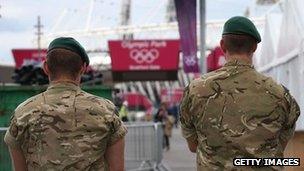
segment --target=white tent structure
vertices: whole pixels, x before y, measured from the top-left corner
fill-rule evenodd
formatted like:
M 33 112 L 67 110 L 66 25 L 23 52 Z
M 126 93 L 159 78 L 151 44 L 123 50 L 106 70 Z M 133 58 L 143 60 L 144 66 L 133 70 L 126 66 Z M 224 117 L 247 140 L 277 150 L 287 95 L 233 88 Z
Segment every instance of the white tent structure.
M 302 9 L 304 6 L 304 0 L 285 0 L 283 3 L 283 11 L 282 15 L 269 13 L 266 17 L 266 21 L 262 47 L 260 56 L 258 58 L 257 69 L 265 74 L 270 76 L 288 88 L 297 101 L 302 111 L 297 123 L 296 130 L 304 130 L 304 118 L 303 114 L 304 110 L 304 92 L 302 89 L 304 86 L 304 12 Z
M 264 66 L 272 62 L 274 59 L 276 55 L 278 44 L 280 33 L 280 29 L 282 18 L 282 13 L 269 13 L 265 18 L 265 24 L 262 46 L 260 52 L 260 57 L 258 60 L 260 61 L 256 61 L 258 66 Z

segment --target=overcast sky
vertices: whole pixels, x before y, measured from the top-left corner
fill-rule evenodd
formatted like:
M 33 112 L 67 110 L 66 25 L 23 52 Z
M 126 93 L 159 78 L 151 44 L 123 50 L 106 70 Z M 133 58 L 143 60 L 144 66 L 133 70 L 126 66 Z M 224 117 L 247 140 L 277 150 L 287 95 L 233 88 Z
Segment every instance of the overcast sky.
M 0 0 L 0 12 L 1 16 L 0 21 L 0 64 L 14 64 L 11 52 L 11 48 L 35 48 L 34 40 L 36 31 L 33 25 L 35 25 L 37 21 L 37 16 L 40 15 L 44 26 L 43 31 L 45 34 L 49 33 L 51 29 L 58 20 L 65 9 L 69 12 L 67 14 L 64 18 L 63 21 L 57 30 L 80 29 L 84 27 L 88 11 L 90 4 L 90 0 L 45 0 L 41 1 L 33 0 Z M 132 0 L 131 17 L 132 24 L 139 25 L 153 23 L 160 23 L 165 22 L 165 13 L 167 0 Z M 236 15 L 243 15 L 246 8 L 254 4 L 254 0 L 207 0 L 207 20 L 220 19 L 226 19 Z M 92 18 L 91 27 L 111 27 L 119 25 L 119 20 L 121 0 L 95 0 L 95 5 Z

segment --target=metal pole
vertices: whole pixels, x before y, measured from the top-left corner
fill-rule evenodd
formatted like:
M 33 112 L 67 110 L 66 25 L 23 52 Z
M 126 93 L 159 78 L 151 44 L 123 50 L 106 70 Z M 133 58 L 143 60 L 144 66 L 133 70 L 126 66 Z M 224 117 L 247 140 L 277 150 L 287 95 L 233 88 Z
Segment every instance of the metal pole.
M 122 0 L 121 11 L 121 18 L 120 25 L 122 26 L 126 26 L 130 25 L 131 15 L 131 0 Z M 122 35 L 122 39 L 131 39 L 132 35 L 132 34 L 127 33 Z
M 37 26 L 37 39 L 38 49 L 40 52 L 41 46 L 41 23 L 40 16 L 38 16 L 37 21 L 38 21 Z
M 41 24 L 41 20 L 39 15 L 37 18 L 37 25 L 33 26 L 37 28 L 37 32 L 36 33 L 37 37 L 37 41 L 38 51 L 39 57 L 41 57 L 41 35 L 43 34 L 41 30 L 41 28 L 44 26 Z
M 200 59 L 201 73 L 204 74 L 207 72 L 206 59 L 205 60 L 206 40 L 206 36 L 205 31 L 206 33 L 206 0 L 199 0 L 200 4 L 199 2 L 200 19 Z

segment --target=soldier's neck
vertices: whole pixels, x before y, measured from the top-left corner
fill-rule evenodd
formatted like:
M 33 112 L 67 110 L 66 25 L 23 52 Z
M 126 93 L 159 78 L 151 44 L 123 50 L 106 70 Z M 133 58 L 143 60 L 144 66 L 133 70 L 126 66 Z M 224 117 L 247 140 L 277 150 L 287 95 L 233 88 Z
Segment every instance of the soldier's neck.
M 243 61 L 249 64 L 250 64 L 254 63 L 252 61 L 252 57 L 247 55 L 233 54 L 232 55 L 228 54 L 226 56 L 227 61 L 233 61 L 237 60 L 239 61 Z
M 80 80 L 76 79 L 78 80 L 74 80 L 67 78 L 58 78 L 60 79 L 51 80 L 50 82 L 51 84 L 62 83 L 71 83 L 79 86 L 80 84 Z

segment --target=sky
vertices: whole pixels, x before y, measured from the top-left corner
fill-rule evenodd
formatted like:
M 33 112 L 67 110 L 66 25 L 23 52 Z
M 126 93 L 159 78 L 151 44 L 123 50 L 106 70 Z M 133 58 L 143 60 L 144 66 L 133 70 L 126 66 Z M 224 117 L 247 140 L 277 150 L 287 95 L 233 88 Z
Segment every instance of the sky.
M 40 15 L 43 26 L 43 31 L 44 35 L 57 31 L 77 29 L 83 29 L 85 27 L 91 0 L 45 0 L 41 1 L 33 0 L 0 0 L 0 16 L 0 64 L 14 64 L 13 58 L 11 53 L 11 49 L 16 48 L 34 48 L 36 47 L 34 39 L 36 39 L 34 26 L 37 21 L 37 16 Z M 131 15 L 131 23 L 134 25 L 141 25 L 155 23 L 165 23 L 166 0 L 132 0 Z M 121 0 L 95 0 L 90 24 L 90 28 L 103 27 L 114 27 L 119 25 Z M 247 7 L 252 7 L 255 0 L 206 0 L 207 4 L 207 20 L 212 20 L 227 19 L 236 15 L 243 15 Z M 54 27 L 62 15 L 65 9 L 66 14 L 56 29 L 54 31 Z

